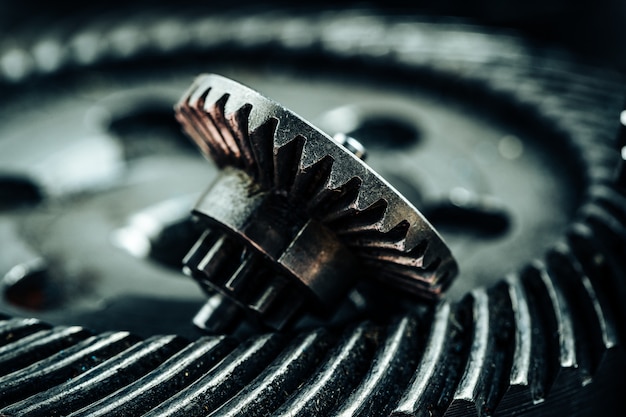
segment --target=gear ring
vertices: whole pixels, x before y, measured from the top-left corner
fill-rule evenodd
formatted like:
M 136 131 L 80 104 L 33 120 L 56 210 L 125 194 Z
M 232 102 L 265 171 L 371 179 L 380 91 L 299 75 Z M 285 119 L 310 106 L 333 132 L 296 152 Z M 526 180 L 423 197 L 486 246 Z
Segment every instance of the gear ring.
M 210 227 L 215 225 L 247 243 L 246 248 L 238 245 L 225 235 L 211 231 L 204 234 L 185 259 L 186 270 L 204 286 L 213 287 L 259 314 L 264 323 L 280 329 L 306 301 L 290 280 L 304 285 L 317 304 L 327 308 L 337 304 L 353 283 L 361 262 L 372 269 L 371 275 L 383 282 L 406 290 L 424 298 L 438 298 L 449 285 L 457 271 L 457 265 L 444 241 L 418 210 L 354 154 L 292 112 L 251 89 L 227 78 L 212 74 L 200 76 L 176 106 L 176 117 L 207 158 L 213 159 L 223 172 L 193 209 L 195 216 Z M 288 279 L 270 277 L 259 283 L 267 273 L 261 265 L 269 263 L 263 258 L 269 258 Z M 223 272 L 232 259 L 244 259 L 234 271 Z

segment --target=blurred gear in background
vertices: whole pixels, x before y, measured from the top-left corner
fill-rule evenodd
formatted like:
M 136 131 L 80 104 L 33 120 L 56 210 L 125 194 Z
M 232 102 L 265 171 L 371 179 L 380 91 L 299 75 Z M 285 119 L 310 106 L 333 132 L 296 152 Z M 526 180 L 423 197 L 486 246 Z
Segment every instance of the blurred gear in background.
M 111 10 L 30 2 L 1 7 L 0 86 L 0 263 L 2 282 L 0 337 L 0 406 L 4 415 L 518 415 L 617 415 L 623 401 L 626 271 L 626 199 L 624 192 L 623 84 L 624 4 L 608 0 L 601 3 L 555 1 L 499 3 L 493 1 L 428 3 L 415 8 L 347 4 L 337 11 L 322 3 L 295 9 L 280 4 L 203 6 L 110 3 Z M 436 309 L 418 305 L 398 292 L 359 285 L 328 320 L 303 317 L 290 333 L 263 333 L 243 322 L 232 322 L 227 335 L 202 336 L 189 322 L 205 298 L 180 271 L 183 257 L 202 233 L 190 218 L 191 207 L 218 170 L 204 162 L 174 122 L 172 107 L 195 74 L 214 71 L 258 88 L 331 134 L 344 132 L 367 146 L 369 162 L 436 225 L 457 257 L 462 275 Z

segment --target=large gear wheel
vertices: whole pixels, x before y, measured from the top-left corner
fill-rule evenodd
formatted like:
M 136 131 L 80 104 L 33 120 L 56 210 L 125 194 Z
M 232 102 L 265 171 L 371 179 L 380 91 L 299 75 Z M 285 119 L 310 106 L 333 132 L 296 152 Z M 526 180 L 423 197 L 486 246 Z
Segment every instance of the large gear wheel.
M 425 298 L 438 298 L 451 282 L 457 271 L 457 265 L 444 241 L 416 208 L 351 152 L 292 112 L 249 88 L 218 75 L 204 75 L 198 79 L 177 105 L 177 117 L 188 134 L 208 158 L 225 170 L 204 194 L 194 209 L 195 216 L 210 227 L 183 261 L 187 269 L 202 285 L 217 289 L 262 317 L 263 323 L 280 329 L 306 302 L 319 311 L 337 305 L 358 277 L 366 275 Z

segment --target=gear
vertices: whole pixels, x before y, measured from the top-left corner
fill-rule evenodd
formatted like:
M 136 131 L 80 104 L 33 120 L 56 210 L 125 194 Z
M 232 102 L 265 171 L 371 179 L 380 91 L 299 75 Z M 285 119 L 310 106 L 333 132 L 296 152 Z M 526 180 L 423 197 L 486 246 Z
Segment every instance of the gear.
M 353 153 L 289 110 L 241 84 L 217 75 L 205 75 L 198 78 L 176 107 L 177 118 L 202 152 L 222 169 L 222 173 L 196 205 L 193 213 L 208 229 L 185 259 L 186 270 L 206 288 L 214 288 L 260 316 L 263 323 L 279 329 L 305 304 L 319 312 L 330 310 L 354 284 L 358 275 L 368 275 L 386 284 L 401 288 L 423 298 L 437 299 L 450 284 L 457 271 L 457 266 L 446 244 L 418 210 Z

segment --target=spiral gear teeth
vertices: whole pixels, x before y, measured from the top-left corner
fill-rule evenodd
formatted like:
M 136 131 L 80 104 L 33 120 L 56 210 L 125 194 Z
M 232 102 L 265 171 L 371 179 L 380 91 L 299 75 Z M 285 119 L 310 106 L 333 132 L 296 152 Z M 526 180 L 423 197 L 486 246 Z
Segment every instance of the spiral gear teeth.
M 594 240 L 593 232 L 587 225 L 577 224 L 570 233 L 568 240 L 572 258 L 577 260 L 577 268 L 585 273 L 597 296 L 597 301 L 602 308 L 602 323 L 601 328 L 607 349 L 614 346 L 625 336 L 619 334 L 625 329 L 622 323 L 626 322 L 626 315 L 623 308 L 624 291 L 623 287 L 624 283 L 610 268 L 606 259 Z M 599 307 L 596 302 L 595 310 Z
M 563 293 L 568 304 L 576 307 L 571 309 L 572 319 L 575 327 L 576 339 L 577 362 L 583 379 L 590 379 L 597 369 L 602 359 L 603 353 L 617 344 L 617 333 L 610 320 L 607 320 L 607 313 L 598 301 L 598 295 L 589 279 L 567 245 L 560 243 L 546 255 L 546 261 L 552 277 Z M 578 276 L 578 280 L 570 280 L 571 276 Z M 578 342 L 585 340 L 584 345 Z
M 575 387 L 581 383 L 576 370 L 579 366 L 574 338 L 574 326 L 570 308 L 563 296 L 561 291 L 554 281 L 543 262 L 535 261 L 533 265 L 523 272 L 521 278 L 529 303 L 532 333 L 538 335 L 533 341 L 532 358 L 545 358 L 541 364 L 533 364 L 530 390 L 534 401 L 541 401 L 546 398 L 547 394 L 555 389 L 562 390 Z
M 539 272 L 540 279 L 546 290 L 553 308 L 557 324 L 558 334 L 560 363 L 561 367 L 568 368 L 574 368 L 578 366 L 574 334 L 574 325 L 570 309 L 561 290 L 556 284 L 552 278 L 546 266 L 543 262 L 536 262 L 535 266 Z
M 473 338 L 468 359 L 464 371 L 453 396 L 453 400 L 445 414 L 456 415 L 478 416 L 481 410 L 479 405 L 476 400 L 478 395 L 486 388 L 482 385 L 486 382 L 482 374 L 484 369 L 490 370 L 488 365 L 490 351 L 489 340 L 490 333 L 489 300 L 486 292 L 482 289 L 477 289 L 471 293 L 473 300 L 473 317 L 474 321 Z
M 332 410 L 343 403 L 355 386 L 373 355 L 374 339 L 380 331 L 368 322 L 359 324 L 352 329 L 345 332 L 339 341 L 318 366 L 315 376 L 303 382 L 295 393 L 284 402 L 281 408 L 271 415 L 275 416 L 315 416 L 340 415 Z M 240 411 L 239 415 L 244 415 Z
M 464 359 L 466 342 L 458 327 L 467 323 L 459 323 L 450 305 L 446 302 L 439 304 L 434 315 L 429 335 L 419 364 L 407 387 L 391 415 L 395 417 L 438 415 L 443 415 L 447 404 L 442 404 L 449 395 L 447 391 L 450 385 L 454 384 L 458 374 L 457 365 Z M 441 373 L 445 373 L 448 377 L 445 384 L 431 382 L 440 380 L 436 376 Z M 451 354 L 453 346 L 462 351 Z
M 315 330 L 297 336 L 290 346 L 284 349 L 265 370 L 257 375 L 255 379 L 245 386 L 235 395 L 211 414 L 215 417 L 225 417 L 273 415 L 272 411 L 288 398 L 291 394 L 299 392 L 303 382 L 301 378 L 302 373 L 313 372 L 317 367 L 321 358 L 326 354 L 328 335 L 324 330 Z
M 446 272 L 442 273 L 435 273 L 434 269 L 418 270 L 414 268 L 401 266 L 394 263 L 390 263 L 384 268 L 379 271 L 376 278 L 380 280 L 394 282 L 397 287 L 405 289 L 408 292 L 419 294 L 424 298 L 429 299 L 436 299 L 447 283 L 448 281 L 448 275 Z M 377 261 L 365 259 L 364 263 L 373 267 L 381 264 Z

